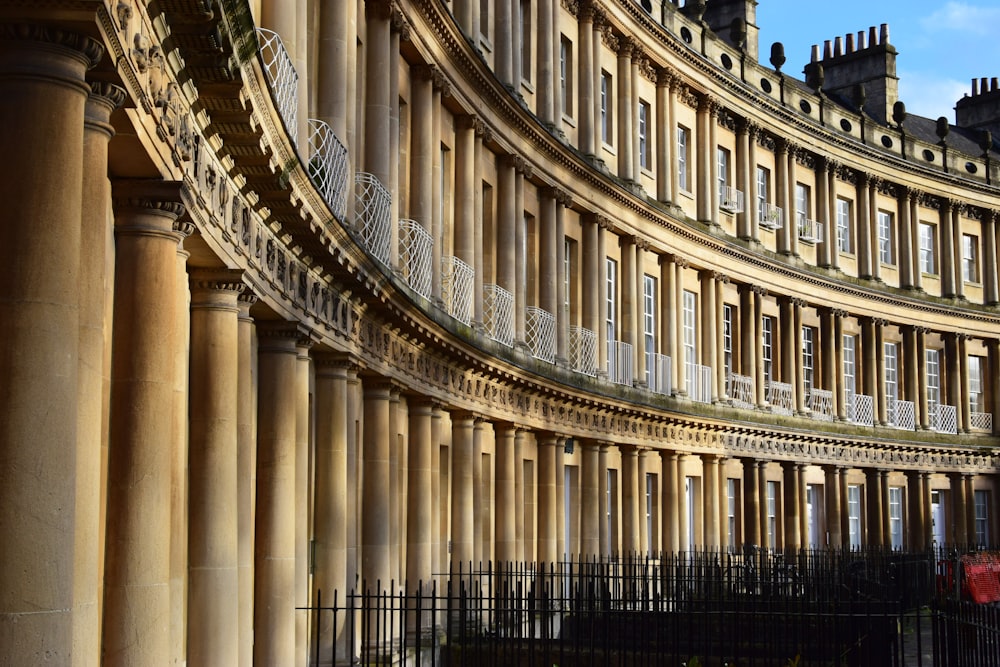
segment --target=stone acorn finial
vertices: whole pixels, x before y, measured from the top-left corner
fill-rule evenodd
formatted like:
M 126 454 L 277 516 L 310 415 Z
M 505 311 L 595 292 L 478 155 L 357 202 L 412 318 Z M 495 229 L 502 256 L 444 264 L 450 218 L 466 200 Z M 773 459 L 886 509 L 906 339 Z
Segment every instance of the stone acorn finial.
M 902 126 L 902 124 L 905 120 L 907 116 L 905 105 L 902 101 L 896 101 L 893 106 L 892 119 L 898 126 Z
M 732 21 L 730 27 L 730 39 L 735 46 L 741 50 L 745 47 L 747 36 L 747 28 L 745 19 L 742 17 L 735 17 Z
M 774 67 L 777 72 L 780 72 L 781 68 L 786 62 L 784 47 L 782 42 L 774 42 L 771 47 L 770 64 Z

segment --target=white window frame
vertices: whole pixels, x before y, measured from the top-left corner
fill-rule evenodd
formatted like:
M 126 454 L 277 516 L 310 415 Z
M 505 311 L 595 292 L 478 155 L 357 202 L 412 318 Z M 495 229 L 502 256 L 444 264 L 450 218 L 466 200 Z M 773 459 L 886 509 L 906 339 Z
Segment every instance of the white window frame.
M 852 238 L 852 215 L 853 201 L 837 197 L 837 219 L 838 247 L 840 252 L 851 254 L 853 253 Z
M 937 274 L 936 259 L 936 226 L 928 223 L 921 222 L 918 227 L 919 231 L 919 245 L 920 271 L 925 274 Z

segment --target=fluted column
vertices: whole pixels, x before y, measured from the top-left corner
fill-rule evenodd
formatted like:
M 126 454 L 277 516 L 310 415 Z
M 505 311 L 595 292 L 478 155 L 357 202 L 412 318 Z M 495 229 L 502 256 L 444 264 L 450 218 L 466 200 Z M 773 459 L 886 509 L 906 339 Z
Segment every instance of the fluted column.
M 451 481 L 451 567 L 453 572 L 468 572 L 474 558 L 474 528 L 473 439 L 474 417 L 471 413 L 455 412 L 452 415 L 452 439 L 451 454 L 452 458 Z
M 836 549 L 845 545 L 841 528 L 842 524 L 841 510 L 842 502 L 840 495 L 840 484 L 841 469 L 834 465 L 824 465 L 825 479 L 824 487 L 825 497 L 826 523 L 828 534 L 827 547 Z
M 348 384 L 348 373 L 351 363 L 345 356 L 321 355 L 316 358 L 316 444 L 314 529 L 315 541 L 315 567 L 312 585 L 312 604 L 316 604 L 316 595 L 321 592 L 325 601 L 339 600 L 347 590 L 347 518 L 349 505 L 347 496 Z M 333 615 L 322 613 L 311 619 L 322 653 L 318 664 L 331 666 L 336 658 L 331 652 L 337 639 Z M 424 524 L 429 533 L 428 508 L 424 505 L 422 515 Z M 341 629 L 345 617 L 338 615 L 336 627 Z M 415 431 L 411 425 L 411 447 Z M 415 465 L 411 454 L 411 468 Z
M 581 534 L 580 547 L 580 556 L 586 558 L 592 558 L 600 554 L 600 539 L 599 492 L 600 482 L 599 453 L 600 445 L 595 441 L 584 439 L 581 443 L 580 505 L 579 505 Z
M 494 423 L 496 433 L 495 444 L 495 489 L 496 497 L 495 534 L 495 552 L 497 563 L 504 564 L 518 560 L 516 533 L 517 516 L 515 510 L 515 438 L 516 428 L 511 424 Z
M 0 113 L 5 162 L 3 183 L 5 240 L 0 246 L 0 302 L 4 303 L 0 339 L 5 352 L 0 362 L 0 398 L 4 416 L 0 424 L 0 542 L 5 545 L 0 574 L 0 662 L 15 665 L 80 659 L 80 664 L 98 664 L 98 593 L 99 485 L 100 441 L 93 440 L 101 420 L 103 351 L 80 346 L 92 323 L 92 294 L 82 292 L 90 281 L 80 258 L 93 232 L 107 232 L 107 217 L 99 221 L 90 216 L 100 209 L 83 209 L 105 184 L 83 175 L 107 148 L 108 129 L 97 128 L 104 114 L 87 100 L 92 91 L 84 74 L 102 58 L 103 48 L 88 37 L 33 25 L 0 25 L 0 92 L 9 101 Z M 78 405 L 79 381 L 97 387 L 96 406 Z M 97 426 L 80 421 L 80 409 L 97 407 Z M 105 246 L 87 260 L 104 267 Z M 74 549 L 90 545 L 94 555 L 74 557 Z M 107 179 L 107 161 L 93 177 Z M 97 377 L 81 371 L 95 361 Z
M 743 470 L 743 498 L 744 543 L 762 546 L 762 538 L 760 520 L 760 497 L 759 493 L 760 485 L 759 474 L 760 470 L 757 460 L 750 458 L 741 459 Z
M 238 337 L 237 439 L 237 494 L 239 607 L 238 633 L 239 634 L 239 667 L 252 667 L 253 658 L 254 576 L 254 542 L 257 421 L 257 373 L 256 369 L 257 343 L 254 322 L 249 311 L 257 300 L 256 296 L 246 290 L 239 296 Z
M 297 362 L 296 343 L 302 333 L 294 323 L 258 323 L 258 378 L 257 490 L 255 540 L 254 633 L 254 664 L 289 664 L 295 660 L 295 617 L 286 611 L 294 607 L 295 537 L 296 368 Z
M 679 527 L 680 523 L 679 504 L 678 455 L 676 451 L 666 450 L 660 450 L 661 464 L 664 479 L 661 506 L 663 543 L 663 549 L 675 554 L 681 549 Z
M 164 186 L 149 184 L 147 191 L 116 186 L 116 263 L 113 338 L 116 343 L 112 371 L 105 576 L 103 660 L 108 664 L 146 664 L 166 661 L 171 653 L 169 630 L 172 527 L 172 493 L 174 462 L 177 446 L 174 427 L 175 353 L 183 341 L 176 330 L 178 286 L 178 247 L 184 233 L 175 231 L 175 222 L 183 210 L 175 197 L 180 193 L 160 190 Z M 160 405 L 160 409 L 134 411 L 135 405 Z

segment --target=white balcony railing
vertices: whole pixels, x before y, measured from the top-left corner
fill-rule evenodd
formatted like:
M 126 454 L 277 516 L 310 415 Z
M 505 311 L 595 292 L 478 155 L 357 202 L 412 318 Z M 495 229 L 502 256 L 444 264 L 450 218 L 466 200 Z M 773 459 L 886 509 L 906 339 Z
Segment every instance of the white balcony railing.
M 432 280 L 432 272 L 431 268 L 433 252 L 433 240 L 430 234 L 418 222 L 408 219 L 401 219 L 399 223 L 399 262 L 403 278 L 412 289 L 426 298 L 431 298 Z
M 953 434 L 957 434 L 957 410 L 955 406 L 940 404 L 930 404 L 928 407 L 928 415 L 929 425 L 931 429 L 942 433 Z
M 391 222 L 391 195 L 375 176 L 365 172 L 358 172 L 355 177 L 356 191 L 355 211 L 357 228 L 363 244 L 369 253 L 385 264 L 389 264 L 390 252 Z
M 765 391 L 766 400 L 770 407 L 771 411 L 774 413 L 788 416 L 794 414 L 794 406 L 792 398 L 792 385 L 789 383 L 780 382 L 772 380 L 766 384 Z
M 285 125 L 288 136 L 294 140 L 297 126 L 297 95 L 298 75 L 280 37 L 276 32 L 262 28 L 257 28 L 257 33 L 260 44 L 260 53 L 263 67 L 277 109 Z
M 764 202 L 759 204 L 758 211 L 759 226 L 766 229 L 777 229 L 782 227 L 784 219 L 782 209 L 772 204 Z
M 993 429 L 993 422 L 992 413 L 979 412 L 975 411 L 970 411 L 970 426 L 971 430 L 991 433 Z
M 814 419 L 824 421 L 833 421 L 835 418 L 833 407 L 833 391 L 824 389 L 812 388 L 809 394 L 808 404 L 811 416 Z
M 735 373 L 729 373 L 727 377 L 727 385 L 726 392 L 729 397 L 730 403 L 733 407 L 745 409 L 753 409 L 756 407 L 755 402 L 755 390 L 753 380 L 750 376 L 743 375 Z
M 904 430 L 915 430 L 915 406 L 912 401 L 894 400 L 889 400 L 887 403 L 887 420 L 890 426 L 897 429 Z
M 851 394 L 848 399 L 848 414 L 849 420 L 853 423 L 861 425 L 874 426 L 874 401 L 872 396 L 859 394 Z
M 659 353 L 651 353 L 647 355 L 647 386 L 650 391 L 661 394 L 670 395 L 672 392 L 672 382 L 671 373 L 672 369 L 670 357 Z
M 309 158 L 308 171 L 311 179 L 336 219 L 342 222 L 345 220 L 348 189 L 348 153 L 346 148 L 327 123 L 321 120 L 309 119 Z
M 573 369 L 586 375 L 597 376 L 597 363 L 596 359 L 597 343 L 597 336 L 593 331 L 581 327 L 571 326 L 569 331 L 570 363 Z
M 455 256 L 442 257 L 442 299 L 445 309 L 451 316 L 467 325 L 471 323 L 473 298 L 474 268 Z
M 719 199 L 719 208 L 724 211 L 730 213 L 740 213 L 744 211 L 744 195 L 742 191 L 730 186 L 720 186 Z
M 555 315 L 537 307 L 526 307 L 526 341 L 534 357 L 551 363 L 555 361 L 556 344 L 555 335 Z
M 632 386 L 633 382 L 632 369 L 633 350 L 631 344 L 620 341 L 612 340 L 608 342 L 608 358 L 607 362 L 608 370 L 608 379 L 613 383 L 618 384 Z
M 801 241 L 811 243 L 818 243 L 823 241 L 823 224 L 817 221 L 810 219 L 803 215 L 799 215 L 797 220 L 798 236 Z
M 514 339 L 514 328 L 513 295 L 505 289 L 495 284 L 485 284 L 484 289 L 484 328 L 493 340 L 509 347 L 513 347 Z

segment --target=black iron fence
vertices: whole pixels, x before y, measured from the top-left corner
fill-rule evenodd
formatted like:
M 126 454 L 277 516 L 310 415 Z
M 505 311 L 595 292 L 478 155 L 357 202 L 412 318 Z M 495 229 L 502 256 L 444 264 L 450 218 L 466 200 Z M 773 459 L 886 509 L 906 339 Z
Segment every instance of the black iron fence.
M 537 665 L 541 667 L 585 665 L 706 665 L 956 666 L 1000 665 L 997 610 L 952 599 L 954 570 L 941 565 L 949 559 L 933 551 L 910 554 L 888 551 L 803 551 L 791 556 L 752 549 L 739 553 L 704 552 L 561 562 L 544 567 L 522 564 L 484 564 L 413 586 L 375 585 L 360 592 L 318 597 L 309 609 L 312 639 L 310 665 L 345 664 L 390 664 L 460 666 Z

